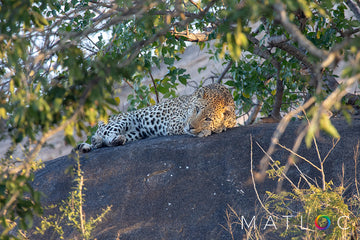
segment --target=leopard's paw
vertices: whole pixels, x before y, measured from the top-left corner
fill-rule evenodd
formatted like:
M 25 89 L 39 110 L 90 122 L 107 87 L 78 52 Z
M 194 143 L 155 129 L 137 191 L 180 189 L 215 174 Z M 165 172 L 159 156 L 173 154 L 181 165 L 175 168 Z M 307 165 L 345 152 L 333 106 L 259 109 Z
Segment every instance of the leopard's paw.
M 78 145 L 74 150 L 77 150 L 82 153 L 86 153 L 91 151 L 92 150 L 92 146 L 90 144 L 86 143 L 82 143 Z
M 123 135 L 118 135 L 109 141 L 111 147 L 112 146 L 117 146 L 124 145 L 126 141 L 126 137 Z

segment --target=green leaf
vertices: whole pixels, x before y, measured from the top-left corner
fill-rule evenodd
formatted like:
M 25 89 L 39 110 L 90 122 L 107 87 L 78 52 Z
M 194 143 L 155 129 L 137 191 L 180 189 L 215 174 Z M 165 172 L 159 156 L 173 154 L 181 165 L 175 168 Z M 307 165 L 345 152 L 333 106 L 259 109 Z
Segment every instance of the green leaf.
M 307 148 L 310 148 L 314 137 L 316 132 L 318 129 L 316 125 L 314 124 L 310 124 L 310 125 L 305 138 L 305 143 Z
M 250 94 L 243 92 L 242 95 L 246 98 L 250 98 Z
M 335 138 L 339 138 L 340 136 L 340 135 L 336 129 L 332 124 L 327 114 L 326 113 L 322 113 L 320 117 L 319 123 L 320 127 L 320 129 L 324 130 L 327 133 L 331 136 Z
M 114 99 L 117 105 L 121 104 L 120 103 L 120 98 L 119 97 L 115 97 Z
M 32 14 L 34 16 L 34 20 L 37 26 L 41 28 L 42 28 L 47 25 L 49 25 L 49 22 L 39 13 L 35 11 L 33 11 Z
M 168 65 L 173 65 L 175 60 L 175 58 L 169 57 L 165 57 L 164 59 L 164 63 Z
M 0 107 L 0 118 L 5 119 L 9 118 L 8 117 L 6 113 L 6 109 L 2 107 Z
M 181 84 L 186 85 L 187 83 L 187 79 L 189 79 L 185 76 L 179 76 L 178 78 Z
M 73 134 L 73 124 L 68 124 L 65 128 L 64 130 L 65 136 L 72 136 Z

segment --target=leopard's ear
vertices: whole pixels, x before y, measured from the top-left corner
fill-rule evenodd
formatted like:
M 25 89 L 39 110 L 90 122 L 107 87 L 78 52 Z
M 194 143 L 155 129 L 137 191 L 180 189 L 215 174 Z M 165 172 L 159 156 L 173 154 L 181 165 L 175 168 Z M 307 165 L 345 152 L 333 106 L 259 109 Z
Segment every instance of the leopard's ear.
M 235 126 L 236 124 L 236 120 L 235 107 L 231 105 L 229 105 L 224 107 L 224 126 L 227 128 L 231 128 Z
M 235 110 L 234 106 L 230 105 L 226 106 L 224 108 L 224 114 L 230 114 L 234 112 Z
M 223 111 L 224 116 L 226 119 L 229 118 L 234 118 L 234 119 L 236 118 L 235 111 L 235 107 L 231 105 L 226 106 L 224 108 L 224 113 Z
M 202 88 L 201 88 L 197 90 L 196 93 L 197 98 L 201 99 L 205 99 L 207 96 L 207 95 L 204 89 Z

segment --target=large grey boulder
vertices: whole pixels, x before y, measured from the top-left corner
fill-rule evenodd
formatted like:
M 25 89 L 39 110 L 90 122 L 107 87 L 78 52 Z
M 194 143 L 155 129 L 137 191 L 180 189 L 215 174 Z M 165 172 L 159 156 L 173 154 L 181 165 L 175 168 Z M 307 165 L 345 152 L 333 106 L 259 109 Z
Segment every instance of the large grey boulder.
M 154 138 L 137 141 L 123 146 L 98 149 L 80 156 L 81 167 L 84 172 L 86 201 L 84 209 L 87 217 L 95 216 L 108 206 L 112 204 L 112 210 L 106 217 L 105 221 L 98 225 L 93 234 L 97 239 L 174 239 L 232 239 L 222 226 L 226 226 L 225 211 L 229 205 L 241 215 L 251 218 L 258 204 L 252 184 L 249 184 L 250 175 L 250 134 L 265 150 L 269 145 L 271 137 L 277 124 L 264 124 L 247 127 L 234 128 L 220 134 L 215 134 L 205 138 L 199 138 L 188 136 L 175 136 Z M 333 180 L 335 184 L 339 184 L 343 163 L 345 167 L 345 178 L 353 183 L 354 171 L 353 149 L 360 137 L 360 119 L 353 119 L 351 126 L 342 119 L 333 121 L 342 138 L 325 163 L 327 180 Z M 36 173 L 34 187 L 46 195 L 42 201 L 44 206 L 57 203 L 67 198 L 73 186 L 72 177 L 65 174 L 65 170 L 74 165 L 76 161 L 70 156 L 65 156 L 46 163 L 46 167 Z M 291 123 L 279 143 L 291 148 L 298 131 L 304 126 L 300 123 Z M 256 184 L 261 198 L 266 191 L 274 191 L 277 183 L 266 178 L 265 182 Z M 320 151 L 323 157 L 332 146 L 332 139 L 322 134 L 318 141 Z M 317 155 L 314 148 L 306 149 L 303 144 L 298 153 L 318 164 Z M 319 178 L 319 172 L 300 160 L 299 165 L 303 172 L 313 178 Z M 254 168 L 258 165 L 264 153 L 253 143 Z M 283 163 L 287 161 L 289 153 L 279 148 L 272 156 Z M 75 230 L 65 226 L 65 238 L 70 238 L 76 234 Z M 292 179 L 298 179 L 298 173 L 292 167 L 288 173 Z M 49 239 L 50 232 L 43 236 L 36 235 L 36 239 Z M 243 233 L 238 225 L 236 235 L 239 240 Z M 289 184 L 284 184 L 284 188 L 289 188 Z M 353 191 L 350 185 L 349 191 Z

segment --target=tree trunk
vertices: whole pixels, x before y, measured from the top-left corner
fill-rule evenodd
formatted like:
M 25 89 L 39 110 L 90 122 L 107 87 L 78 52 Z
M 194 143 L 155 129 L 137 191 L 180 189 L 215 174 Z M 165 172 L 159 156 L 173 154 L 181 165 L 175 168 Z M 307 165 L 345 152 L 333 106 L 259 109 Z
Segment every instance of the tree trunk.
M 281 80 L 279 72 L 280 70 L 279 68 L 278 71 L 276 83 L 276 91 L 274 104 L 272 110 L 271 115 L 274 119 L 279 120 L 281 119 L 280 110 L 281 110 L 282 100 L 284 89 L 283 81 Z

